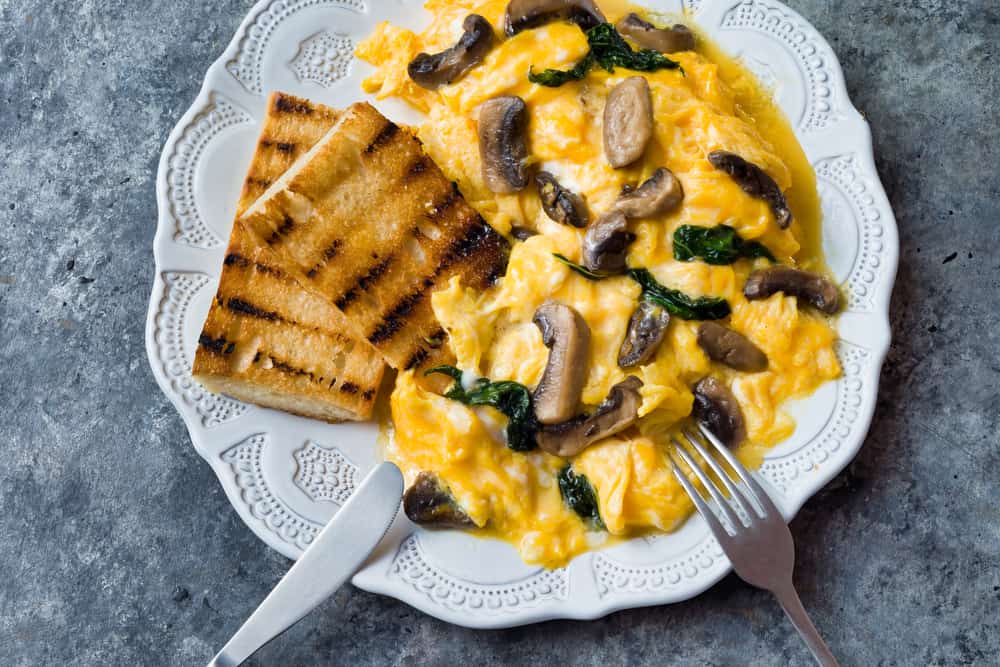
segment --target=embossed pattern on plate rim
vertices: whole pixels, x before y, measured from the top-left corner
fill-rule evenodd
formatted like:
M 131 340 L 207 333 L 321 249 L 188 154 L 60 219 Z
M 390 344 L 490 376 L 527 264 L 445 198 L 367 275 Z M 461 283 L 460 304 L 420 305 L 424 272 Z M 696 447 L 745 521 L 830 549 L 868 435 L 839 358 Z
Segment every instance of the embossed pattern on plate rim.
M 889 344 L 888 308 L 898 257 L 898 240 L 894 217 L 875 169 L 870 130 L 866 122 L 850 103 L 839 62 L 822 36 L 796 12 L 773 0 L 683 0 L 683 6 L 723 48 L 733 52 L 745 42 L 775 34 L 810 40 L 820 58 L 829 99 L 835 100 L 829 125 L 798 135 L 813 165 L 842 158 L 851 160 L 867 199 L 861 204 L 878 213 L 880 250 L 872 255 L 877 262 L 874 281 L 863 280 L 871 287 L 862 300 L 871 307 L 869 312 L 842 315 L 840 330 L 847 342 L 857 344 L 859 335 L 849 336 L 844 332 L 859 328 L 869 359 L 849 380 L 858 382 L 859 405 L 854 406 L 851 431 L 812 469 L 807 481 L 800 471 L 791 476 L 776 463 L 789 458 L 795 460 L 817 440 L 810 441 L 795 451 L 768 457 L 760 474 L 778 488 L 787 486 L 778 503 L 790 519 L 805 501 L 848 464 L 862 444 L 874 410 L 880 369 Z M 566 594 L 543 596 L 526 604 L 483 605 L 479 612 L 468 605 L 440 599 L 422 583 L 427 577 L 393 577 L 393 567 L 404 552 L 410 556 L 420 547 L 409 524 L 399 520 L 367 567 L 352 580 L 360 587 L 395 597 L 451 623 L 481 628 L 507 627 L 556 618 L 594 619 L 619 609 L 674 602 L 693 597 L 719 580 L 730 569 L 724 557 L 717 557 L 707 536 L 680 555 L 646 569 L 667 572 L 672 564 L 686 563 L 691 570 L 675 580 L 672 573 L 660 583 L 656 571 L 647 579 L 641 567 L 627 562 L 619 569 L 623 587 L 607 586 L 614 579 L 615 557 L 603 551 L 581 554 L 566 569 Z M 166 374 L 157 335 L 161 304 L 166 301 L 165 274 L 207 272 L 214 276 L 218 269 L 205 266 L 206 253 L 177 242 L 167 179 L 178 143 L 193 121 L 203 115 L 220 95 L 239 104 L 256 97 L 226 68 L 237 60 L 258 19 L 273 10 L 355 5 L 356 0 L 260 0 L 244 19 L 226 50 L 209 69 L 199 95 L 171 133 L 161 157 L 157 182 L 159 216 L 154 248 L 156 270 L 147 318 L 146 341 L 150 364 L 157 382 L 182 416 L 197 450 L 212 465 L 237 513 L 262 540 L 292 559 L 300 549 L 274 532 L 239 499 L 242 490 L 235 482 L 232 465 L 222 457 L 236 444 L 266 429 L 267 411 L 252 409 L 209 430 L 199 414 Z M 721 27 L 724 17 L 736 7 L 778 24 L 756 32 Z M 682 0 L 659 0 L 645 3 L 658 11 L 677 11 Z M 367 0 L 372 12 L 383 9 L 383 3 Z M 317 33 L 312 25 L 298 43 Z M 288 63 L 295 53 L 282 55 Z M 816 80 L 803 72 L 802 80 Z M 263 67 L 263 55 L 254 60 Z M 859 247 L 858 262 L 865 260 Z M 784 45 L 788 54 L 796 50 Z

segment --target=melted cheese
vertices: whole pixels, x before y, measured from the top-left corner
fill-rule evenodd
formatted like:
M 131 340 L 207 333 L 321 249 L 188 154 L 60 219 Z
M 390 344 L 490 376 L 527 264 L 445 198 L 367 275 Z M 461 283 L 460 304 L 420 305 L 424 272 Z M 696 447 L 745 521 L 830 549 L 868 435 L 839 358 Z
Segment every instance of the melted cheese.
M 578 261 L 582 231 L 556 224 L 544 214 L 533 186 L 513 195 L 494 195 L 483 184 L 477 138 L 477 105 L 499 94 L 519 95 L 527 104 L 530 160 L 554 174 L 562 184 L 584 196 L 593 217 L 609 207 L 626 184 L 637 185 L 660 166 L 670 167 L 685 189 L 683 206 L 664 216 L 631 224 L 638 238 L 630 248 L 629 264 L 649 268 L 661 283 L 693 295 L 723 296 L 732 305 L 731 325 L 768 354 L 770 369 L 758 374 L 739 373 L 710 361 L 696 344 L 697 323 L 673 319 L 654 360 L 630 372 L 644 381 L 638 426 L 588 448 L 571 461 L 575 471 L 588 477 L 597 492 L 601 515 L 611 537 L 672 530 L 690 514 L 692 506 L 671 474 L 665 448 L 671 431 L 692 412 L 692 384 L 709 373 L 727 383 L 739 400 L 747 423 L 748 440 L 737 453 L 745 463 L 757 466 L 765 450 L 794 431 L 794 421 L 780 409 L 784 400 L 808 394 L 840 373 L 831 322 L 780 294 L 752 303 L 743 298 L 742 287 L 754 265 L 745 259 L 729 266 L 676 262 L 672 256 L 671 236 L 678 225 L 729 223 L 745 238 L 763 241 L 782 263 L 820 270 L 824 267 L 819 246 L 819 208 L 814 175 L 788 124 L 751 75 L 704 40 L 698 51 L 674 54 L 685 72 L 666 70 L 648 74 L 656 119 L 654 139 L 638 164 L 615 171 L 604 160 L 601 133 L 604 102 L 612 87 L 635 72 L 594 70 L 583 80 L 552 89 L 531 84 L 525 76 L 530 66 L 569 68 L 587 52 L 586 38 L 576 26 L 560 21 L 498 41 L 484 61 L 452 85 L 431 92 L 414 85 L 406 74 L 406 65 L 419 51 L 436 52 L 455 43 L 465 15 L 474 11 L 501 27 L 506 1 L 432 0 L 426 4 L 433 20 L 421 35 L 383 22 L 356 52 L 377 68 L 363 86 L 378 97 L 399 96 L 427 115 L 417 132 L 429 154 L 495 228 L 506 233 L 514 224 L 536 229 L 540 234 L 514 246 L 507 272 L 496 288 L 480 293 L 453 281 L 432 295 L 433 310 L 446 330 L 459 368 L 496 380 L 515 380 L 533 388 L 542 374 L 548 354 L 531 316 L 546 299 L 556 299 L 575 308 L 589 324 L 592 337 L 583 404 L 592 408 L 627 374 L 617 366 L 617 355 L 640 288 L 625 276 L 591 283 L 552 258 L 555 251 Z M 555 478 L 567 461 L 541 452 L 515 453 L 503 444 L 504 418 L 490 408 L 471 409 L 430 391 L 421 380 L 406 372 L 399 377 L 390 402 L 394 433 L 385 451 L 411 481 L 422 469 L 439 473 L 482 533 L 511 540 L 526 561 L 554 567 L 606 540 L 563 505 Z M 796 220 L 788 230 L 779 230 L 767 205 L 743 193 L 732 180 L 709 164 L 704 155 L 715 149 L 730 150 L 765 168 L 785 191 Z M 600 4 L 612 22 L 629 10 L 626 6 Z

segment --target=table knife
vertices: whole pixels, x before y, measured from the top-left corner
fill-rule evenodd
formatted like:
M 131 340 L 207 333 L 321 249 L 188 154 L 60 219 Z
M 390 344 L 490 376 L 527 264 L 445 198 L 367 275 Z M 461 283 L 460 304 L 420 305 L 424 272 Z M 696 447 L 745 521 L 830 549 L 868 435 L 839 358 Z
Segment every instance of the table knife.
M 339 511 L 329 522 L 255 611 L 210 663 L 208 667 L 236 667 L 269 641 L 290 627 L 332 594 L 359 569 L 384 536 L 397 514 L 403 492 L 403 480 L 400 470 L 390 462 L 383 462 L 374 468 Z

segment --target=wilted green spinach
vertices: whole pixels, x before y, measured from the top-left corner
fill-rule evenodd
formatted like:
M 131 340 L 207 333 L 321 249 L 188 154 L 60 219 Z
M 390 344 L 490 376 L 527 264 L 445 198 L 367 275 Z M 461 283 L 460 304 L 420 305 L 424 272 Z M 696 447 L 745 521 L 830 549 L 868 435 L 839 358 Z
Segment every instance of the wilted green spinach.
M 540 426 L 535 417 L 530 390 L 522 384 L 512 381 L 502 381 L 494 382 L 486 378 L 478 378 L 471 389 L 466 390 L 462 383 L 462 371 L 456 367 L 444 365 L 428 369 L 425 374 L 438 373 L 448 375 L 454 379 L 455 383 L 444 395 L 448 398 L 472 406 L 491 406 L 509 418 L 507 430 L 507 446 L 514 451 L 529 451 L 537 447 L 535 435 Z
M 692 298 L 680 291 L 668 288 L 659 283 L 647 269 L 641 268 L 630 268 L 625 272 L 642 287 L 642 297 L 660 305 L 673 315 L 686 320 L 715 320 L 727 317 L 731 311 L 729 304 L 723 297 L 704 297 Z
M 568 70 L 547 69 L 537 74 L 531 67 L 528 77 L 531 82 L 548 87 L 557 87 L 571 80 L 581 80 L 595 64 L 612 73 L 616 66 L 637 71 L 650 72 L 662 69 L 682 69 L 679 63 L 668 58 L 659 52 L 651 49 L 633 50 L 612 24 L 603 23 L 585 31 L 590 49 L 587 55 L 572 68 Z
M 712 227 L 689 225 L 682 225 L 673 234 L 673 250 L 674 258 L 680 261 L 690 261 L 699 257 L 708 264 L 717 265 L 728 265 L 740 258 L 755 258 L 762 257 L 774 262 L 776 261 L 771 252 L 762 243 L 744 240 L 733 227 L 723 224 Z
M 553 253 L 554 257 L 573 271 L 592 281 L 598 281 L 610 276 L 603 274 L 594 272 L 581 265 L 576 263 L 559 253 Z
M 575 474 L 569 464 L 559 472 L 558 481 L 561 494 L 568 507 L 584 519 L 593 522 L 596 527 L 604 530 L 605 526 L 600 516 L 598 502 L 596 493 L 586 476 Z

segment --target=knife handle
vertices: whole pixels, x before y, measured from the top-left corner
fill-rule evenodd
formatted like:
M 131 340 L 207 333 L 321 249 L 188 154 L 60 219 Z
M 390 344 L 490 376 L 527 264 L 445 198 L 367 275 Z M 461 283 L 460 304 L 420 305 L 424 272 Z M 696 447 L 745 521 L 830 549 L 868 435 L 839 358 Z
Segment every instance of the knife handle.
M 237 667 L 261 647 L 294 624 L 333 593 L 358 570 L 383 537 L 397 514 L 403 490 L 403 478 L 398 468 L 389 461 L 377 465 L 352 495 L 249 618 L 210 663 L 208 667 Z

